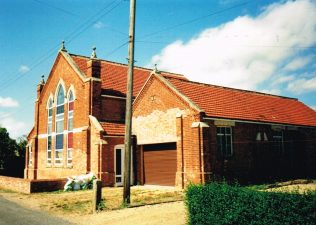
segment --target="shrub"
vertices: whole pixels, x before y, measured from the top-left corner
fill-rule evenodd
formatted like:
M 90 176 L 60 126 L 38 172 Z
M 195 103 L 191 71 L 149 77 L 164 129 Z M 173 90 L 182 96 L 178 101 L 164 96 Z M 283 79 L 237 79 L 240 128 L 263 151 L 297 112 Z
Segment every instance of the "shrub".
M 316 192 L 311 192 L 303 194 L 293 193 L 281 193 L 263 192 L 252 190 L 236 185 L 229 185 L 225 183 L 212 183 L 205 185 L 190 185 L 186 191 L 186 204 L 188 211 L 188 224 L 193 225 L 197 224 L 202 225 L 208 224 L 217 225 L 226 224 L 239 225 L 282 225 L 300 225 L 314 225 L 316 220 Z

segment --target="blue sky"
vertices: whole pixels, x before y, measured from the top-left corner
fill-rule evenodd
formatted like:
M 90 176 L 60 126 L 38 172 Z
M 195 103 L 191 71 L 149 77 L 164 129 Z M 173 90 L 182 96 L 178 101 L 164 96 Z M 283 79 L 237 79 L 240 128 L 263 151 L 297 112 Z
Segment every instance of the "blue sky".
M 136 14 L 136 38 L 135 55 L 136 65 L 150 67 L 157 63 L 158 69 L 181 73 L 193 80 L 207 83 L 258 91 L 298 98 L 307 105 L 316 109 L 316 1 L 309 0 L 287 1 L 273 1 L 263 0 L 251 1 L 229 0 L 158 0 L 138 0 Z M 49 74 L 62 40 L 66 40 L 66 47 L 69 52 L 89 56 L 93 46 L 97 46 L 97 54 L 99 58 L 126 63 L 129 16 L 129 1 L 121 0 L 0 0 L 0 124 L 9 130 L 11 137 L 15 138 L 28 133 L 34 122 L 34 103 L 36 96 L 36 87 L 42 76 Z

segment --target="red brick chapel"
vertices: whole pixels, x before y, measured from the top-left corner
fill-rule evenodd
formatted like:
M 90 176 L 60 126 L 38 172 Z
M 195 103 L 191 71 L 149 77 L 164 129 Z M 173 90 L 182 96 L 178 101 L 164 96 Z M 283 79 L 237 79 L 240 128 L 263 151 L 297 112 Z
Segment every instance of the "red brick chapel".
M 190 182 L 204 183 L 212 180 L 214 176 L 224 176 L 244 180 L 253 180 L 260 177 L 285 176 L 295 175 L 302 176 L 316 174 L 316 112 L 296 99 L 255 92 L 204 84 L 190 81 L 182 75 L 143 68 L 134 67 L 134 81 L 132 170 L 132 183 L 176 186 L 182 188 Z M 71 54 L 63 47 L 59 51 L 46 81 L 42 80 L 37 87 L 37 98 L 35 102 L 35 117 L 34 126 L 28 136 L 25 173 L 26 179 L 58 179 L 86 173 L 92 171 L 104 186 L 121 186 L 123 181 L 124 129 L 127 65 L 108 61 L 97 58 L 95 48 L 90 57 Z

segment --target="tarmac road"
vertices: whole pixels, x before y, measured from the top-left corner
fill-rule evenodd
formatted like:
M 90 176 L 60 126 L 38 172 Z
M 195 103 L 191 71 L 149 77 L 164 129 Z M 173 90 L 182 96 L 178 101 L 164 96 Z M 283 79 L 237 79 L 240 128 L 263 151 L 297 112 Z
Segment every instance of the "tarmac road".
M 0 225 L 73 225 L 73 224 L 59 218 L 50 215 L 44 212 L 28 209 L 21 206 L 13 202 L 7 200 L 0 196 Z

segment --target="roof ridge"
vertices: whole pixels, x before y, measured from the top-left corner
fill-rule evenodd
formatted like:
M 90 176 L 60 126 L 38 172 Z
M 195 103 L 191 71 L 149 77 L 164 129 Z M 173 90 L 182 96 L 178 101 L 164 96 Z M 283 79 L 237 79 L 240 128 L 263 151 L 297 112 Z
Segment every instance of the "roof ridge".
M 252 93 L 267 96 L 277 97 L 280 98 L 289 99 L 297 101 L 299 100 L 296 98 L 295 98 L 284 96 L 272 94 L 256 91 L 247 90 L 243 89 L 229 87 L 217 85 L 204 83 L 195 81 L 179 79 L 174 77 L 171 77 L 166 79 L 174 79 L 178 80 L 182 82 L 185 82 L 195 84 L 206 86 L 219 88 L 228 89 L 236 91 L 238 91 Z
M 116 62 L 108 60 L 98 58 L 98 60 L 109 63 L 123 66 L 128 66 L 128 64 Z M 159 72 L 163 73 L 167 75 L 169 74 L 172 75 L 178 76 L 184 78 L 186 77 L 182 74 L 159 70 Z M 67 53 L 71 56 L 80 57 L 87 59 L 90 59 L 90 57 L 76 54 L 71 53 Z M 134 68 L 135 68 L 148 71 L 149 72 L 153 71 L 153 69 L 147 68 L 146 67 L 134 66 Z

